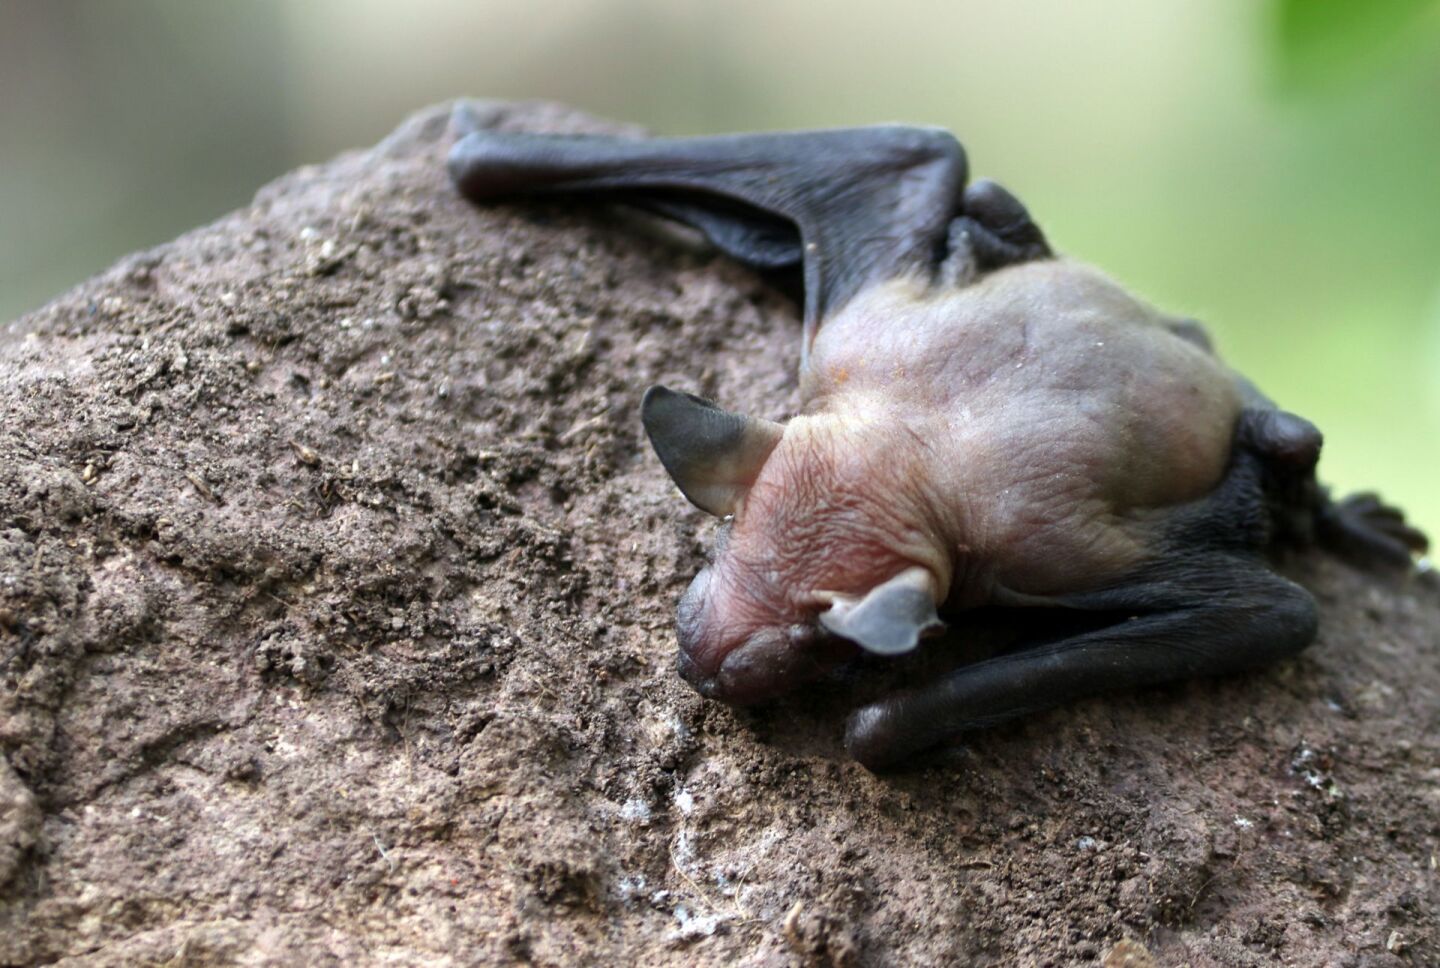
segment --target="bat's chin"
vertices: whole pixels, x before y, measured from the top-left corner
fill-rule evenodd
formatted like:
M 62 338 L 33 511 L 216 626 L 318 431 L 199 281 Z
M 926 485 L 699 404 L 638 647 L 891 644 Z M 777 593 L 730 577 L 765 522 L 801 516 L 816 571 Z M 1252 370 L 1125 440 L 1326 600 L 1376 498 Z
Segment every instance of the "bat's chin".
M 778 697 L 823 674 L 855 651 L 849 644 L 826 638 L 813 626 L 795 626 L 788 629 L 773 628 L 760 631 L 718 656 L 686 648 L 683 640 L 679 663 L 680 675 L 705 697 L 736 705 L 747 705 Z

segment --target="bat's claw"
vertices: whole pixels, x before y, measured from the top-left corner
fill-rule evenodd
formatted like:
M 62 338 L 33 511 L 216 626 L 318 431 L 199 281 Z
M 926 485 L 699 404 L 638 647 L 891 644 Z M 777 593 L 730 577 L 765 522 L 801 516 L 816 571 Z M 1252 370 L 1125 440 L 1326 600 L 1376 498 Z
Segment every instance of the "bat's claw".
M 1367 492 L 1353 495 L 1323 507 L 1316 517 L 1316 536 L 1324 547 L 1363 566 L 1372 567 L 1411 568 L 1416 555 L 1423 555 L 1429 548 L 1428 538 L 1423 532 L 1407 523 L 1401 511 L 1384 503 L 1376 494 Z
M 449 123 L 450 129 L 457 140 L 469 134 L 493 129 L 504 117 L 506 106 L 504 102 L 484 99 L 465 99 L 456 101 L 451 111 Z

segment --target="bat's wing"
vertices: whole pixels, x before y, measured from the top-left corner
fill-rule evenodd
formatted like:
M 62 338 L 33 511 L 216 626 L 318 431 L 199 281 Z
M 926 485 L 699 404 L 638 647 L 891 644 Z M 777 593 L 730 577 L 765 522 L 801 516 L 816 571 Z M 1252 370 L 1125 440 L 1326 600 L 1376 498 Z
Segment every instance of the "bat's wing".
M 851 129 L 678 138 L 638 138 L 473 131 L 456 142 L 449 159 L 450 174 L 463 194 L 476 201 L 526 194 L 603 193 L 640 204 L 701 229 L 723 252 L 761 269 L 802 265 L 806 294 L 806 349 L 821 318 L 870 284 L 910 275 L 933 276 L 960 227 L 988 219 L 1012 222 L 1002 227 L 1032 258 L 1045 243 L 1017 201 L 990 182 L 977 183 L 966 193 L 967 164 L 963 149 L 953 136 L 937 128 L 883 126 Z M 973 219 L 963 217 L 967 198 L 977 206 Z M 995 262 L 979 250 L 978 262 Z

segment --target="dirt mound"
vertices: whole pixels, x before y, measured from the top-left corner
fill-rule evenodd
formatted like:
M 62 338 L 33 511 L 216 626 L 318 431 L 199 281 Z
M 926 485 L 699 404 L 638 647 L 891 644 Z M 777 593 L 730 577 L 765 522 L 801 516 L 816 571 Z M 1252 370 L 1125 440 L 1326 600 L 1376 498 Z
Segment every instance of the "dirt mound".
M 698 389 L 746 411 L 779 416 L 794 402 L 798 325 L 791 303 L 733 264 L 563 205 L 478 210 L 455 197 L 444 176 L 446 109 L 420 113 L 378 148 L 293 173 L 263 190 L 251 207 L 118 266 L 11 327 L 0 346 L 0 963 L 812 964 L 1098 963 L 1125 937 L 1107 963 L 1215 965 L 1440 963 L 1440 592 L 1383 585 L 1321 557 L 1295 564 L 1324 607 L 1321 640 L 1301 657 L 1262 674 L 1086 703 L 978 737 L 937 766 L 879 779 L 846 760 L 838 741 L 851 683 L 828 684 L 771 708 L 741 713 L 703 702 L 674 675 L 673 604 L 699 563 L 710 526 L 678 498 L 640 436 L 638 398 L 652 381 Z M 607 129 L 565 109 L 494 107 L 500 125 L 551 130 Z

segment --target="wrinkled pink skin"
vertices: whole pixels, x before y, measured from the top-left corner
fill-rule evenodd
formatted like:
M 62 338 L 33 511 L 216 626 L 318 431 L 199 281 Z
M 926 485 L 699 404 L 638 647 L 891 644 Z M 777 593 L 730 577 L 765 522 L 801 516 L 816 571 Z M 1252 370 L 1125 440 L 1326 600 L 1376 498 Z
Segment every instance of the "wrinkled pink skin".
M 860 595 L 913 564 L 928 570 L 943 617 L 980 604 L 1041 604 L 1055 596 L 1094 588 L 1134 567 L 1152 547 L 1167 507 L 1200 497 L 1215 487 L 1224 472 L 1241 400 L 1234 375 L 1204 349 L 1170 329 L 1179 322 L 1142 305 L 1097 271 L 1065 260 L 1044 260 L 1003 268 L 961 288 L 940 290 L 907 279 L 868 289 L 823 322 L 801 375 L 803 405 L 743 498 L 709 568 L 702 570 L 682 600 L 678 621 L 682 674 L 706 696 L 737 704 L 781 694 L 855 653 L 855 646 L 821 635 L 815 620 L 825 604 L 816 591 Z

